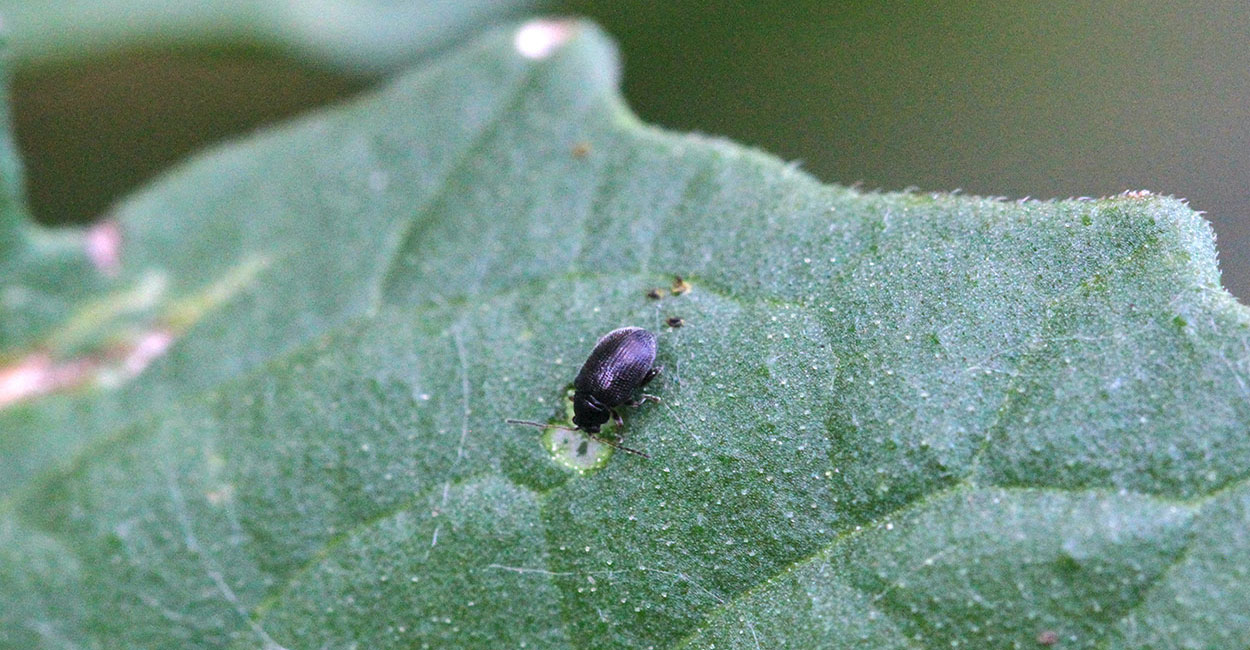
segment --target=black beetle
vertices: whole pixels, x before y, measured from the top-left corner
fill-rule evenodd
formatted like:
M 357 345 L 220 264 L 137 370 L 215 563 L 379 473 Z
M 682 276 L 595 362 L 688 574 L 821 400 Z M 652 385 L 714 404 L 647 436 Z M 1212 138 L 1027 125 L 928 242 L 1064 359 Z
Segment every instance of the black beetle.
M 662 367 L 654 366 L 657 344 L 655 335 L 645 329 L 636 327 L 625 327 L 611 331 L 599 339 L 574 381 L 573 405 L 574 409 L 573 428 L 527 421 L 508 419 L 508 423 L 584 432 L 592 438 L 627 452 L 649 458 L 646 454 L 599 437 L 600 428 L 611 418 L 620 428 L 624 422 L 615 408 L 621 406 L 639 406 L 645 401 L 660 402 L 659 397 L 643 394 L 637 399 L 631 399 L 635 390 L 645 386 L 661 372 Z

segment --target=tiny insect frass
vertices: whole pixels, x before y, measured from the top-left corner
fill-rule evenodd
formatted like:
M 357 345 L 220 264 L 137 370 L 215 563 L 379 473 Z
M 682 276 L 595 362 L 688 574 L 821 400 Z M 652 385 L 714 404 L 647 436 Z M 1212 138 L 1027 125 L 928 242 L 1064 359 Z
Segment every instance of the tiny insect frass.
M 679 275 L 675 275 L 673 280 L 672 285 L 670 290 L 674 296 L 682 295 L 691 289 L 691 285 Z
M 684 324 L 684 318 L 674 316 L 666 319 L 666 324 L 671 328 L 681 328 Z
M 657 347 L 656 337 L 648 330 L 636 327 L 625 327 L 611 331 L 598 340 L 574 381 L 573 408 L 573 428 L 556 425 L 509 419 L 505 422 L 545 428 L 553 427 L 582 432 L 594 439 L 627 452 L 649 458 L 645 453 L 602 438 L 598 435 L 602 426 L 611 418 L 616 424 L 618 432 L 624 423 L 616 408 L 623 406 L 636 407 L 647 401 L 660 402 L 658 397 L 642 393 L 638 399 L 633 398 L 634 392 L 645 386 L 661 372 L 662 368 L 654 365 Z

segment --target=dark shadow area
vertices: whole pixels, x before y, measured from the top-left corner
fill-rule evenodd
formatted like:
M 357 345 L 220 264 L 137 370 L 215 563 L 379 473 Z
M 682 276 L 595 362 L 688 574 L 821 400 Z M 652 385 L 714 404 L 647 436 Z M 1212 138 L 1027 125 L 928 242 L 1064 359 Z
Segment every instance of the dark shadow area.
M 204 148 L 348 96 L 367 86 L 368 82 L 304 68 L 284 59 L 241 55 L 133 53 L 77 66 L 20 72 L 14 80 L 12 99 L 16 132 L 26 168 L 28 202 L 39 221 L 51 224 L 86 223 L 108 210 L 109 206 L 171 165 Z

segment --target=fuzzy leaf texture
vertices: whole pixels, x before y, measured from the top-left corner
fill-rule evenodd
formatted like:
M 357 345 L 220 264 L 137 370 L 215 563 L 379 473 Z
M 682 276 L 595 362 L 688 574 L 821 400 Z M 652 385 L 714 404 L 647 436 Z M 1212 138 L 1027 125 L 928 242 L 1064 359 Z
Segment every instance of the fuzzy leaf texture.
M 1250 487 L 1250 312 L 1220 288 L 1212 231 L 1183 202 L 1139 193 L 1094 201 L 1016 202 L 941 194 L 878 194 L 822 185 L 792 166 L 725 141 L 663 132 L 639 123 L 620 102 L 615 53 L 601 32 L 583 23 L 533 22 L 492 32 L 356 101 L 196 157 L 124 203 L 89 233 L 42 233 L 26 223 L 12 191 L 0 219 L 2 277 L 0 396 L 0 648 L 853 648 L 1229 648 L 1249 645 Z M 538 431 L 503 424 L 506 417 L 555 421 L 566 412 L 565 391 L 598 335 L 625 324 L 656 331 L 664 372 L 649 389 L 665 401 L 626 411 L 628 441 L 652 460 L 616 453 L 597 469 L 577 473 L 556 461 Z M 690 291 L 645 297 L 682 275 Z

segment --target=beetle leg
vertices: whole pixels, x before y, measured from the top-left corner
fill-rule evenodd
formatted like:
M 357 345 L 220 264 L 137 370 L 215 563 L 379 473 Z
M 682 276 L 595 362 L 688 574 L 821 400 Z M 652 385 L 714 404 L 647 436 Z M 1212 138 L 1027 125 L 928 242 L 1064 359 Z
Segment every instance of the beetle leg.
M 660 403 L 661 399 L 657 396 L 646 394 L 642 394 L 639 399 L 633 400 L 624 404 L 627 406 L 634 407 L 639 406 L 646 402 Z
M 648 370 L 640 382 L 639 387 L 646 386 L 648 383 L 662 372 L 664 366 L 655 366 Z
M 624 422 L 622 416 L 614 409 L 610 409 L 611 416 L 618 429 L 624 427 Z

